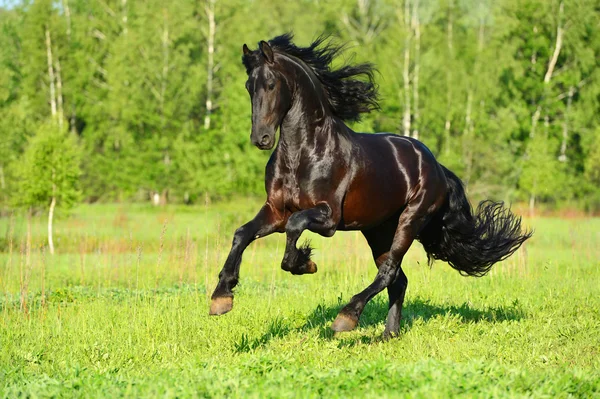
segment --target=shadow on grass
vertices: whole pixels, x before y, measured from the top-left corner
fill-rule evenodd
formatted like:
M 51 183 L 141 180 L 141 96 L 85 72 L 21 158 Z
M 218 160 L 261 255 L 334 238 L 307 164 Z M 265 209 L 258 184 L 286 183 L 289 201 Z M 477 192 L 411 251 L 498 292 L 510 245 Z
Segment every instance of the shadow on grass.
M 459 319 L 462 323 L 497 322 L 512 320 L 517 321 L 525 318 L 525 314 L 517 302 L 509 306 L 502 306 L 487 308 L 483 310 L 474 308 L 466 302 L 459 306 L 453 305 L 438 305 L 422 299 L 418 298 L 405 302 L 403 309 L 403 315 L 401 323 L 400 336 L 410 330 L 417 321 L 425 322 L 439 316 L 451 316 Z M 291 327 L 279 318 L 274 319 L 269 325 L 266 332 L 259 338 L 249 339 L 246 335 L 242 335 L 241 341 L 235 344 L 236 352 L 247 352 L 266 345 L 275 338 L 282 338 L 293 332 L 304 332 L 317 330 L 320 338 L 325 339 L 333 339 L 335 335 L 330 326 L 344 304 L 340 302 L 335 305 L 326 305 L 320 304 L 308 315 L 304 325 L 297 327 Z M 383 298 L 375 298 L 366 307 L 360 319 L 359 327 L 369 327 L 385 323 L 388 310 L 388 302 Z M 352 333 L 344 333 L 339 336 L 339 346 L 353 346 L 360 343 L 368 344 L 378 342 L 382 340 L 381 336 L 368 335 Z

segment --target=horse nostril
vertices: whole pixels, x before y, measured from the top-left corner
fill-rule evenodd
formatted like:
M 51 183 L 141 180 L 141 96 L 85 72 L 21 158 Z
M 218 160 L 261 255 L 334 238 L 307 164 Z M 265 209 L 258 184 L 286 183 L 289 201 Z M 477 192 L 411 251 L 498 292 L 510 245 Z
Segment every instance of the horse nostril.
M 265 145 L 269 144 L 270 140 L 270 139 L 269 135 L 264 135 L 261 140 L 261 145 Z

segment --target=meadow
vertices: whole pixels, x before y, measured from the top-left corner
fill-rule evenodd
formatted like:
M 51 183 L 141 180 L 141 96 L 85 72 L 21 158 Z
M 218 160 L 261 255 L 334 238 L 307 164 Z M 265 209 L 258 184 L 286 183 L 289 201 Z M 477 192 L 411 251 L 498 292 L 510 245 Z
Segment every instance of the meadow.
M 514 256 L 494 267 L 489 275 L 480 279 L 463 277 L 440 261 L 429 267 L 421 244 L 415 243 L 403 263 L 409 281 L 400 337 L 387 341 L 381 340 L 387 308 L 387 294 L 378 295 L 367 307 L 356 330 L 335 336 L 329 327 L 342 305 L 371 282 L 376 271 L 367 246 L 359 232 L 337 233 L 331 240 L 305 233 L 313 242 L 318 273 L 296 277 L 279 269 L 285 240 L 280 234 L 256 241 L 246 250 L 233 311 L 221 317 L 208 317 L 209 298 L 229 248 L 234 229 L 254 215 L 260 202 L 245 200 L 189 207 L 175 206 L 155 208 L 143 205 L 82 205 L 55 223 L 55 256 L 45 250 L 45 215 L 33 216 L 30 232 L 22 215 L 0 217 L 0 397 L 379 397 L 600 397 L 600 220 L 591 218 L 536 218 L 524 220 L 536 233 Z

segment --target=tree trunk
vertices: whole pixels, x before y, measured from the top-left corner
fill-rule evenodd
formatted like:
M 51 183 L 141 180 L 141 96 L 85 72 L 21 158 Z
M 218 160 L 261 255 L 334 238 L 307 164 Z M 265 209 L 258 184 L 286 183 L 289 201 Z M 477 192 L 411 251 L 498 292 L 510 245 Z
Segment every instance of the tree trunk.
M 562 0 L 559 6 L 556 40 L 552 57 L 549 62 L 547 70 L 543 80 L 544 86 L 544 92 L 548 86 L 552 77 L 562 46 L 563 37 L 564 31 L 562 26 L 562 22 L 564 11 L 564 3 Z M 541 113 L 542 105 L 538 104 L 532 116 L 530 135 L 529 133 L 530 139 L 534 137 Z M 535 201 L 536 181 L 534 181 L 532 190 L 530 193 L 529 211 L 531 216 L 533 217 L 535 212 Z M 526 149 L 524 156 L 527 156 L 529 149 Z M 531 62 L 536 62 L 533 58 Z
M 62 5 L 64 10 L 65 16 L 67 23 L 67 36 L 70 50 L 72 49 L 71 26 L 71 15 L 68 0 L 62 0 Z M 75 102 L 71 100 L 71 110 L 69 118 L 69 122 L 70 130 L 73 135 L 77 135 L 76 124 L 76 115 Z
M 207 62 L 207 75 L 206 98 L 206 112 L 204 122 L 204 129 L 206 130 L 210 129 L 211 119 L 211 115 L 213 108 L 212 98 L 213 96 L 213 84 L 214 62 L 214 42 L 216 29 L 214 7 L 215 9 L 215 0 L 208 0 L 208 3 L 206 7 L 206 12 L 208 19 L 209 26 L 207 40 L 208 49 L 207 50 L 208 57 Z
M 5 178 L 4 172 L 3 165 L 0 165 L 0 189 L 2 189 L 3 193 L 6 187 Z
M 575 90 L 572 85 L 569 90 L 567 105 L 564 116 L 563 127 L 563 134 L 562 141 L 560 149 L 560 154 L 558 158 L 559 162 L 566 162 L 567 160 L 566 151 L 568 142 L 569 134 L 569 120 L 572 103 L 573 98 Z
M 465 180 L 465 186 L 468 188 L 469 183 L 472 176 L 473 164 L 473 150 L 474 130 L 473 103 L 473 99 L 474 93 L 477 88 L 477 80 L 474 85 L 472 80 L 469 85 L 473 85 L 469 89 L 467 99 L 467 107 L 465 115 L 465 129 L 463 133 L 463 154 L 466 166 Z M 481 57 L 485 44 L 485 21 L 483 17 L 481 17 L 479 22 L 477 50 L 474 67 L 474 78 L 477 79 L 481 74 Z
M 542 106 L 538 105 L 533 115 L 532 116 L 531 128 L 529 137 L 531 138 L 535 137 L 535 134 L 537 126 L 541 113 L 541 107 Z
M 128 31 L 127 22 L 128 24 L 127 7 L 127 0 L 123 0 L 121 1 L 122 9 L 122 24 L 123 26 L 122 31 L 123 35 L 127 35 Z
M 452 80 L 452 70 L 454 57 L 453 44 L 453 22 L 452 17 L 453 1 L 449 0 L 448 9 L 447 34 L 447 43 L 449 59 L 449 66 L 446 66 L 446 85 L 447 83 L 446 92 L 446 118 L 444 126 L 444 151 L 447 156 L 450 152 L 451 145 L 450 144 L 451 116 L 452 98 L 451 94 Z
M 70 43 L 71 37 L 71 15 L 68 0 L 62 0 L 62 5 L 67 22 L 67 29 L 66 33 L 69 41 Z
M 50 96 L 51 114 L 53 118 L 56 117 L 57 111 L 56 99 L 55 88 L 55 78 L 53 64 L 51 44 L 51 38 L 49 30 L 47 26 L 45 32 L 46 40 L 47 58 L 48 70 L 50 86 Z
M 414 31 L 415 43 L 414 69 L 413 74 L 413 94 L 414 106 L 413 125 L 414 125 L 412 138 L 419 139 L 419 125 L 418 127 L 419 119 L 419 83 L 420 61 L 420 38 L 421 34 L 419 16 L 419 0 L 414 0 L 413 9 L 413 18 L 412 22 Z
M 562 46 L 563 37 L 564 31 L 562 27 L 562 20 L 564 12 L 564 2 L 561 1 L 559 8 L 559 13 L 557 25 L 557 32 L 555 46 L 552 57 L 549 62 L 547 70 L 543 80 L 544 88 L 548 86 L 552 77 Z M 535 136 L 535 130 L 537 126 L 541 112 L 541 107 L 542 106 L 538 105 L 532 117 L 532 124 L 530 134 L 531 138 Z
M 27 229 L 26 244 L 25 248 L 21 245 L 20 279 L 20 286 L 21 290 L 20 301 L 20 308 L 25 314 L 29 313 L 27 304 L 28 288 L 32 262 L 31 261 L 31 225 L 32 209 L 29 207 L 27 215 Z M 25 265 L 23 265 L 23 259 L 25 259 Z M 22 252 L 25 251 L 25 254 Z
M 410 63 L 410 46 L 411 42 L 410 19 L 410 0 L 405 0 L 404 21 L 405 31 L 406 35 L 405 40 L 403 73 L 404 91 L 404 100 L 403 133 L 406 136 L 410 136 L 411 120 L 410 90 L 410 77 L 409 73 Z
M 463 131 L 462 143 L 463 147 L 463 159 L 465 163 L 465 173 L 464 184 L 467 189 L 470 181 L 472 169 L 472 148 L 473 142 L 472 134 L 473 130 L 472 113 L 473 93 L 471 89 L 470 89 L 467 96 L 467 102 L 465 114 L 465 127 Z
M 166 120 L 165 115 L 165 101 L 168 81 L 169 69 L 169 35 L 168 18 L 167 11 L 165 8 L 163 11 L 164 18 L 163 25 L 163 29 L 161 41 L 162 43 L 163 63 L 162 72 L 161 87 L 160 98 L 161 128 L 164 129 Z M 163 134 L 165 132 L 160 132 Z
M 563 35 L 562 20 L 564 12 L 564 3 L 562 0 L 559 7 L 559 13 L 557 27 L 557 31 L 556 42 L 553 54 L 548 66 L 548 69 L 544 78 L 544 83 L 549 83 L 553 73 L 559 55 L 561 50 L 562 45 Z
M 53 219 L 56 202 L 56 198 L 53 194 L 49 210 L 48 219 L 48 239 L 49 251 L 51 255 L 54 255 L 53 233 Z
M 57 100 L 57 111 L 58 123 L 60 131 L 62 132 L 63 121 L 64 117 L 63 102 L 62 87 L 61 68 L 59 58 L 57 55 L 56 60 L 56 84 L 57 94 L 56 92 Z
M 529 206 L 529 211 L 530 217 L 534 217 L 535 215 L 535 193 L 532 192 L 530 195 Z

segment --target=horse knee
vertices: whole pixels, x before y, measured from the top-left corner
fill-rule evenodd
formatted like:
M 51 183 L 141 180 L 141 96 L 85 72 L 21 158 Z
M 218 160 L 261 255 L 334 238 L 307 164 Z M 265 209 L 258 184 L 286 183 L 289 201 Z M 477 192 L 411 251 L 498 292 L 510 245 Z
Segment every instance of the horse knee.
M 248 236 L 250 233 L 247 226 L 245 225 L 236 229 L 232 242 L 232 246 L 235 247 L 239 246 L 244 244 L 244 242 L 248 241 Z
M 288 235 L 300 234 L 304 228 L 305 221 L 302 214 L 299 212 L 291 215 L 288 220 L 285 228 Z

